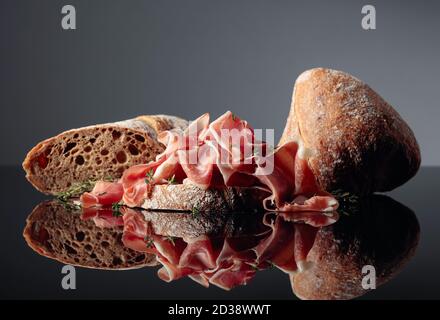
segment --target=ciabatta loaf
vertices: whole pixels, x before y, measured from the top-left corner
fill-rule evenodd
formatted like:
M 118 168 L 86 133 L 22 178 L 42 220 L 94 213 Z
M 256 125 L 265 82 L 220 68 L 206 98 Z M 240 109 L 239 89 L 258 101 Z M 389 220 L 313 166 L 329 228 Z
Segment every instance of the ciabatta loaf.
M 377 191 L 388 191 L 404 183 L 415 175 L 420 165 L 421 160 L 419 147 L 413 133 L 407 124 L 390 105 L 365 83 L 344 72 L 321 68 L 304 71 L 297 79 L 294 88 L 290 113 L 280 143 L 284 143 L 293 139 L 302 141 L 306 147 L 312 151 L 309 163 L 321 187 L 329 191 L 341 189 L 358 193 L 369 193 Z
M 189 125 L 187 121 L 177 117 L 164 115 L 155 115 L 153 116 L 141 116 L 134 119 L 107 124 L 95 125 L 67 131 L 39 143 L 27 154 L 23 164 L 27 179 L 40 191 L 49 194 L 58 194 L 87 181 L 94 181 L 104 179 L 115 180 L 120 177 L 125 169 L 136 164 L 147 163 L 164 150 L 164 146 L 157 141 L 157 134 L 165 130 L 184 129 Z M 81 193 L 87 190 L 78 188 Z

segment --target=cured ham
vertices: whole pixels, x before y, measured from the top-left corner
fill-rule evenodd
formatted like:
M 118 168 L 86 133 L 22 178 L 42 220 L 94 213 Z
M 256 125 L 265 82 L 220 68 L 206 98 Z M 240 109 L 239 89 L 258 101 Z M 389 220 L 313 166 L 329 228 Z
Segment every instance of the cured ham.
M 158 277 L 167 282 L 173 281 L 185 277 L 189 277 L 198 283 L 206 287 L 212 284 L 228 291 L 237 286 L 247 284 L 255 275 L 257 271 L 273 266 L 290 275 L 310 265 L 307 261 L 307 255 L 313 245 L 316 234 L 320 227 L 319 220 L 312 222 L 315 226 L 305 223 L 311 220 L 309 216 L 305 215 L 299 216 L 292 221 L 287 221 L 279 215 L 268 213 L 264 216 L 265 231 L 259 230 L 257 234 L 240 235 L 235 237 L 213 236 L 204 235 L 194 238 L 185 239 L 181 238 L 172 238 L 155 234 L 149 222 L 146 222 L 142 213 L 133 209 L 123 208 L 124 231 L 122 240 L 125 246 L 131 249 L 156 255 L 158 261 L 162 266 L 158 271 Z M 304 216 L 307 220 L 303 220 Z
M 339 204 L 332 195 L 320 189 L 312 172 L 307 164 L 307 152 L 301 144 L 294 141 L 289 142 L 273 150 L 264 142 L 256 139 L 254 131 L 246 121 L 241 120 L 228 111 L 210 124 L 208 113 L 203 115 L 191 123 L 184 132 L 170 131 L 162 132 L 157 139 L 166 146 L 163 153 L 157 156 L 156 160 L 147 164 L 136 165 L 126 170 L 118 183 L 98 182 L 92 192 L 83 194 L 81 200 L 83 207 L 101 206 L 121 201 L 129 207 L 140 207 L 149 196 L 154 185 L 167 183 L 170 178 L 175 183 L 192 183 L 204 189 L 234 186 L 262 188 L 270 192 L 270 196 L 263 201 L 265 210 L 281 212 L 287 217 L 289 212 L 307 211 L 312 212 L 334 212 Z

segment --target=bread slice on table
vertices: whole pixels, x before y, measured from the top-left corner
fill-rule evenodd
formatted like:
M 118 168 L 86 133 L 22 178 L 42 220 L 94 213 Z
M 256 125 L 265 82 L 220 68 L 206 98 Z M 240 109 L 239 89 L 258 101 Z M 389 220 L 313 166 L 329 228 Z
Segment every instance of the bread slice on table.
M 76 211 L 67 205 L 56 200 L 40 203 L 28 217 L 23 234 L 26 241 L 33 250 L 44 256 L 66 264 L 95 269 L 122 270 L 158 265 L 154 256 L 135 251 L 125 247 L 122 242 L 122 226 L 111 228 L 103 228 L 96 226 L 93 219 L 82 220 L 80 211 Z
M 418 144 L 411 129 L 392 106 L 391 106 L 365 83 L 346 73 L 324 68 L 316 68 L 304 72 L 297 79 L 294 87 L 290 111 L 280 144 L 293 140 L 302 141 L 312 152 L 309 164 L 322 188 L 329 191 L 340 189 L 357 193 L 368 193 L 391 190 L 404 183 L 414 176 L 420 166 L 421 158 Z
M 134 119 L 107 124 L 95 125 L 67 131 L 41 142 L 29 151 L 23 163 L 23 167 L 26 173 L 26 177 L 36 189 L 44 193 L 56 195 L 58 193 L 76 189 L 78 194 L 69 194 L 69 196 L 75 196 L 91 188 L 93 184 L 88 182 L 105 179 L 115 180 L 121 176 L 124 170 L 134 165 L 148 162 L 155 159 L 155 156 L 164 150 L 164 146 L 157 141 L 157 134 L 165 130 L 184 129 L 189 125 L 187 121 L 177 117 L 164 115 L 155 115 L 153 116 L 140 116 Z
M 312 267 L 291 276 L 292 289 L 299 298 L 310 300 L 320 300 L 351 299 L 365 294 L 373 289 L 364 286 L 372 283 L 372 277 L 374 277 L 376 288 L 396 276 L 415 254 L 419 242 L 420 232 L 419 224 L 415 215 L 410 209 L 390 198 L 383 195 L 373 195 L 361 204 L 358 212 L 350 212 L 342 216 L 338 223 L 319 229 L 312 248 L 307 256 L 307 261 L 312 262 Z

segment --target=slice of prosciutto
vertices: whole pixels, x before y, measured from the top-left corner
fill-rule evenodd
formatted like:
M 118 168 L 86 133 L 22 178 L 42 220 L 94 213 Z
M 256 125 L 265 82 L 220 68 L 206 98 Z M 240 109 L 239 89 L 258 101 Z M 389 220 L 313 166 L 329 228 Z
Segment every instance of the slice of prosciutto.
M 167 183 L 171 179 L 176 183 L 190 182 L 204 189 L 233 186 L 262 188 L 270 192 L 270 196 L 264 200 L 264 209 L 279 212 L 286 216 L 293 212 L 305 211 L 310 212 L 334 212 L 339 204 L 332 195 L 320 189 L 307 161 L 307 151 L 299 142 L 291 141 L 272 150 L 264 141 L 259 141 L 246 121 L 241 120 L 229 111 L 210 123 L 208 114 L 204 114 L 190 124 L 184 132 L 172 131 L 163 132 L 157 137 L 166 147 L 163 153 L 159 154 L 153 162 L 134 166 L 126 170 L 118 182 L 98 182 L 92 192 L 83 194 L 81 200 L 83 207 L 108 205 L 115 202 L 121 202 L 130 207 L 139 207 L 150 195 L 154 185 Z
M 155 234 L 149 222 L 145 221 L 142 212 L 134 209 L 124 208 L 123 220 L 124 224 L 123 240 L 124 245 L 131 249 L 156 255 L 157 260 L 162 266 L 158 271 L 158 277 L 164 281 L 169 282 L 187 277 L 206 287 L 214 285 L 228 291 L 236 286 L 245 285 L 255 276 L 257 271 L 274 266 L 289 275 L 294 274 L 312 266 L 311 262 L 307 261 L 307 255 L 313 246 L 317 233 L 320 228 L 319 221 L 315 221 L 315 226 L 306 223 L 311 219 L 304 215 L 296 217 L 295 222 L 284 220 L 282 216 L 271 213 L 265 214 L 264 219 L 265 230 L 258 229 L 255 233 L 239 234 L 233 237 L 226 237 L 220 234 L 211 236 L 203 235 L 193 238 L 172 238 Z

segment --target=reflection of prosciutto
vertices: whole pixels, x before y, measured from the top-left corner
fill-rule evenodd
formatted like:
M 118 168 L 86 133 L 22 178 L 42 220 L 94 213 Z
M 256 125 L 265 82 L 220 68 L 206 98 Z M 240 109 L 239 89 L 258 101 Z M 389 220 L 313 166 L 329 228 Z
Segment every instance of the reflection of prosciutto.
M 155 254 L 162 267 L 158 272 L 158 276 L 163 280 L 169 282 L 187 276 L 206 287 L 212 284 L 227 290 L 239 285 L 244 285 L 253 278 L 257 270 L 264 269 L 272 265 L 289 274 L 295 273 L 308 265 L 306 261 L 307 255 L 313 245 L 320 219 L 313 221 L 314 215 L 299 216 L 297 220 L 308 219 L 303 223 L 286 221 L 280 216 L 275 216 L 269 213 L 264 216 L 264 222 L 268 229 L 253 236 L 231 237 L 209 237 L 205 235 L 195 238 L 187 239 L 166 237 L 154 234 L 150 225 L 144 218 L 141 213 L 132 209 L 124 208 L 123 213 L 124 227 L 123 244 L 134 250 Z
M 103 228 L 109 228 L 120 227 L 124 225 L 123 219 L 121 215 L 116 215 L 112 208 L 106 207 L 101 208 L 93 207 L 91 208 L 83 208 L 82 212 L 81 219 L 84 220 L 92 219 L 96 226 Z
M 253 187 L 267 189 L 271 195 L 263 202 L 266 210 L 284 212 L 284 216 L 288 216 L 287 212 L 304 211 L 329 212 L 336 210 L 338 203 L 330 194 L 320 189 L 307 163 L 306 152 L 302 146 L 294 141 L 284 144 L 271 152 L 265 143 L 255 139 L 254 132 L 247 122 L 239 119 L 229 111 L 209 124 L 209 115 L 205 114 L 192 122 L 183 134 L 173 131 L 162 132 L 158 138 L 166 147 L 163 153 L 157 156 L 156 160 L 147 164 L 136 165 L 126 170 L 120 180 L 114 183 L 98 182 L 91 193 L 85 193 L 81 198 L 83 207 L 106 205 L 120 201 L 130 207 L 141 206 L 155 184 L 164 184 L 169 179 L 173 179 L 175 183 L 193 183 L 204 189 L 215 187 Z M 224 132 L 234 132 L 239 135 L 239 143 L 233 143 L 228 139 L 224 140 Z

